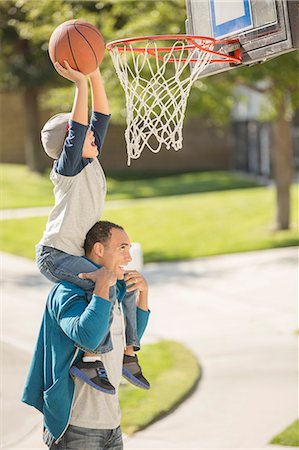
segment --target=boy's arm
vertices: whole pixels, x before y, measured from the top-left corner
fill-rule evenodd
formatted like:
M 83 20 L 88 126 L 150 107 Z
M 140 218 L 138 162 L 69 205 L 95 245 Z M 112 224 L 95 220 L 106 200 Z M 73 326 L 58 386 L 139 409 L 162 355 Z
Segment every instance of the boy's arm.
M 102 78 L 99 69 L 97 69 L 89 75 L 90 85 L 91 85 L 92 103 L 92 111 L 97 112 L 108 115 L 110 114 L 110 111 L 107 97 Z
M 102 78 L 99 69 L 95 69 L 97 70 L 93 72 L 89 75 L 90 85 L 91 87 L 92 103 L 91 130 L 93 131 L 95 138 L 95 142 L 97 146 L 98 150 L 98 158 L 100 157 L 101 149 L 103 145 L 107 131 L 110 117 L 110 111 L 107 97 Z
M 64 143 L 61 155 L 55 164 L 55 169 L 59 174 L 67 176 L 73 176 L 80 172 L 83 169 L 84 165 L 82 158 L 82 150 L 88 127 L 88 83 L 85 75 L 71 68 L 67 62 L 64 63 L 65 67 L 56 62 L 55 64 L 55 68 L 60 75 L 71 81 L 75 84 L 75 92 L 70 122 L 70 127 Z
M 75 70 L 70 67 L 67 61 L 64 61 L 65 67 L 64 67 L 57 62 L 54 63 L 55 68 L 60 75 L 74 83 L 76 88 L 71 115 L 71 120 L 75 121 L 83 125 L 88 126 L 88 85 L 87 80 L 85 75 L 80 72 Z

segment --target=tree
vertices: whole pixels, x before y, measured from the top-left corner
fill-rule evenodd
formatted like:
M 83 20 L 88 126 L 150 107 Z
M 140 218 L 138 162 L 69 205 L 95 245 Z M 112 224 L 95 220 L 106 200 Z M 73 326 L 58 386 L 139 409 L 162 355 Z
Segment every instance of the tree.
M 24 107 L 25 133 L 25 155 L 28 166 L 32 171 L 42 172 L 44 168 L 40 156 L 42 151 L 39 138 L 40 132 L 39 126 L 40 122 L 40 99 L 42 91 L 54 83 L 56 84 L 63 83 L 56 74 L 47 55 L 47 42 L 52 32 L 61 22 L 74 17 L 83 9 L 80 1 L 75 4 L 61 0 L 45 0 L 38 2 L 34 0 L 7 0 L 0 3 L 0 37 L 2 45 L 0 64 L 0 87 L 7 89 L 18 89 L 22 95 Z
M 90 21 L 98 26 L 107 41 L 142 31 L 149 34 L 153 31 L 163 30 L 166 23 L 169 32 L 178 32 L 177 19 L 178 7 L 183 11 L 184 5 L 184 0 L 149 2 L 130 1 L 122 2 L 106 1 L 102 2 L 96 1 L 43 0 L 39 2 L 35 0 L 7 0 L 0 3 L 0 37 L 2 45 L 2 50 L 0 60 L 0 88 L 5 89 L 18 89 L 22 95 L 24 107 L 25 133 L 25 153 L 27 164 L 31 170 L 40 172 L 44 169 L 41 158 L 39 119 L 40 115 L 41 103 L 51 105 L 55 111 L 69 109 L 72 101 L 72 86 L 64 80 L 58 77 L 49 59 L 47 52 L 49 38 L 53 30 L 62 22 L 75 18 L 83 18 Z M 110 94 L 115 119 L 124 120 L 125 115 L 124 104 L 124 96 L 113 68 L 110 58 L 106 57 L 103 74 L 107 81 L 107 88 Z M 53 87 L 57 88 L 48 95 L 48 91 Z M 183 13 L 179 15 L 183 21 Z
M 299 51 L 293 51 L 262 64 L 249 68 L 245 67 L 230 74 L 231 82 L 244 84 L 254 89 L 264 92 L 270 100 L 272 106 L 273 134 L 272 156 L 273 172 L 276 188 L 277 205 L 276 212 L 276 228 L 281 230 L 290 228 L 290 189 L 293 177 L 293 148 L 291 130 L 291 121 L 294 111 L 299 108 L 299 82 L 298 78 L 299 68 Z M 264 86 L 261 90 L 259 81 L 264 81 Z

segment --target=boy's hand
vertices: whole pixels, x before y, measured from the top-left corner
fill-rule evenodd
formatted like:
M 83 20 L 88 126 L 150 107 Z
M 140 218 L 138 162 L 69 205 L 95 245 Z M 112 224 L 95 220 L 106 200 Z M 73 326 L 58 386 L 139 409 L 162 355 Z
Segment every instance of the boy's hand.
M 85 80 L 86 76 L 80 72 L 75 70 L 71 68 L 67 61 L 64 61 L 65 68 L 60 63 L 56 61 L 54 64 L 54 66 L 57 72 L 63 77 L 75 83 L 79 83 L 80 81 Z
M 100 78 L 101 76 L 99 67 L 97 67 L 95 71 L 94 71 L 89 74 L 88 73 L 88 78 L 92 79 L 93 78 Z
M 124 279 L 126 283 L 127 287 L 127 292 L 131 292 L 137 289 L 141 292 L 143 292 L 147 293 L 148 289 L 148 285 L 146 280 L 138 271 L 134 270 L 130 270 L 129 272 L 125 274 Z

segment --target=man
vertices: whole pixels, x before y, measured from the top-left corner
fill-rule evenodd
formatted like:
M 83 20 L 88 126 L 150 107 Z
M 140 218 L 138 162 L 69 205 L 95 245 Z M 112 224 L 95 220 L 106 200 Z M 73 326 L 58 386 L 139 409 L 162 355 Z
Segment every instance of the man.
M 97 270 L 79 275 L 83 278 L 92 280 L 95 284 L 93 295 L 89 302 L 85 292 L 77 286 L 68 282 L 57 283 L 49 294 L 36 347 L 30 369 L 22 400 L 40 410 L 44 416 L 44 440 L 51 450 L 104 450 L 119 450 L 123 448 L 120 424 L 120 410 L 117 394 L 122 372 L 123 355 L 125 344 L 123 318 L 121 303 L 126 301 L 126 296 L 137 289 L 139 293 L 136 310 L 136 317 L 138 337 L 141 338 L 147 325 L 149 315 L 148 304 L 148 289 L 147 282 L 141 274 L 132 270 L 124 274 L 124 267 L 131 261 L 130 250 L 130 240 L 123 228 L 110 222 L 100 221 L 95 224 L 87 234 L 84 247 L 87 259 L 92 262 Z M 102 355 L 107 374 L 116 389 L 116 395 L 108 395 L 92 388 L 80 378 L 71 379 L 70 367 L 81 359 L 84 350 L 94 351 L 110 331 L 113 349 Z M 135 358 L 135 370 L 138 371 L 138 362 Z

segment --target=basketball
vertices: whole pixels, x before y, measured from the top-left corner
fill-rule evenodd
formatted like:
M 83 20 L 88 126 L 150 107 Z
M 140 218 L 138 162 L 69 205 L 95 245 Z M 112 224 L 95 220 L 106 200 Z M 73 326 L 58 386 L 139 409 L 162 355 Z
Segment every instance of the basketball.
M 65 59 L 73 69 L 77 70 L 86 75 L 94 71 L 101 63 L 104 55 L 105 45 L 102 35 L 95 26 L 83 20 L 70 20 L 59 25 L 52 34 L 49 41 L 49 55 L 53 65 L 57 60 L 63 67 Z

